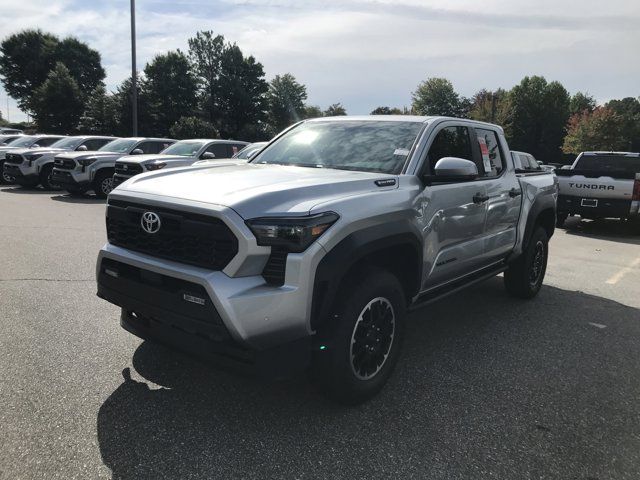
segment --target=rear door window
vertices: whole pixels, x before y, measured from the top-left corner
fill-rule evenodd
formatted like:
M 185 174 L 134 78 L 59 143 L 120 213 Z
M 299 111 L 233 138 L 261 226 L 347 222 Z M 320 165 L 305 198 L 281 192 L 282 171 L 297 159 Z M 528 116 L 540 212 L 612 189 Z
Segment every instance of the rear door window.
M 500 175 L 504 169 L 504 161 L 497 135 L 495 131 L 481 128 L 475 128 L 477 139 L 480 149 L 482 160 L 482 165 L 485 177 L 495 177 Z
M 229 153 L 230 149 L 229 150 L 227 144 L 220 143 L 216 143 L 209 146 L 206 150 L 206 152 L 210 152 L 214 154 L 216 158 L 228 158 L 230 157 Z
M 448 157 L 456 157 L 472 161 L 474 161 L 471 146 L 468 127 L 459 126 L 443 127 L 437 134 L 428 151 L 427 158 L 428 170 L 430 175 L 435 175 L 435 165 L 441 158 Z
M 611 154 L 599 154 L 597 155 L 583 155 L 577 163 L 575 169 L 578 170 L 588 170 L 613 171 L 629 173 L 640 173 L 640 157 L 636 156 L 630 156 Z

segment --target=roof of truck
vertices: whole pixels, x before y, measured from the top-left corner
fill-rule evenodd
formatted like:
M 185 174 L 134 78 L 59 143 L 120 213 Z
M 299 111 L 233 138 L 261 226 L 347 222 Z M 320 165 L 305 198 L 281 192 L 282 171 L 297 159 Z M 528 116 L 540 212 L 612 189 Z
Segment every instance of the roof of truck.
M 495 128 L 499 128 L 502 132 L 502 128 L 498 125 L 480 121 L 462 118 L 443 116 L 430 116 L 408 115 L 360 115 L 356 116 L 345 116 L 323 117 L 309 119 L 306 121 L 317 121 L 319 122 L 324 120 L 341 121 L 357 120 L 360 121 L 390 121 L 405 122 L 428 123 L 438 121 L 437 122 L 451 120 L 474 124 L 480 126 L 489 126 Z
M 587 152 L 582 152 L 582 155 L 615 155 L 636 156 L 640 156 L 640 153 L 636 152 L 613 151 L 585 151 Z

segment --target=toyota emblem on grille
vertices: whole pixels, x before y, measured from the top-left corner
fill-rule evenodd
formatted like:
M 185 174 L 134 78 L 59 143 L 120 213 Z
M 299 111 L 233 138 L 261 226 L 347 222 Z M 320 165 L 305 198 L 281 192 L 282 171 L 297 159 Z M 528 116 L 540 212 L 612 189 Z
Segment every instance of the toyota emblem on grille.
M 145 212 L 141 218 L 141 225 L 143 230 L 148 233 L 152 234 L 158 232 L 161 226 L 161 222 L 160 218 L 156 213 L 152 212 Z

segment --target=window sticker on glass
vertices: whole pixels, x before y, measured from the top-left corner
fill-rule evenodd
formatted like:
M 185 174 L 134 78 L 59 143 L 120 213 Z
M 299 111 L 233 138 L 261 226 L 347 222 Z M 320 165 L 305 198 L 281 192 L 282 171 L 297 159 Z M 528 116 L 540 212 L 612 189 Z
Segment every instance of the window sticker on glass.
M 492 171 L 490 156 L 489 152 L 488 147 L 484 138 L 485 137 L 478 136 L 477 138 L 479 143 L 482 156 L 485 173 L 488 173 Z
M 408 149 L 398 148 L 397 150 L 396 148 L 393 154 L 394 155 L 402 156 L 406 156 L 409 154 L 409 150 Z

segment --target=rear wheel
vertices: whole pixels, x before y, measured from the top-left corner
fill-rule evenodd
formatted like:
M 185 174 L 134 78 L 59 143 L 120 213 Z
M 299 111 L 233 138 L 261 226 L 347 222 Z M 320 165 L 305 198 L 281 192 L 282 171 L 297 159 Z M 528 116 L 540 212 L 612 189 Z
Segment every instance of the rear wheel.
M 387 271 L 375 268 L 368 268 L 358 276 L 358 281 L 345 281 L 348 286 L 357 285 L 350 292 L 341 296 L 336 302 L 331 323 L 318 334 L 321 344 L 314 356 L 313 370 L 316 381 L 328 396 L 339 402 L 352 405 L 366 401 L 382 389 L 390 376 L 398 360 L 404 335 L 405 299 L 402 287 L 396 277 Z
M 547 233 L 542 227 L 538 226 L 534 232 L 530 240 L 522 254 L 515 262 L 510 265 L 508 269 L 504 274 L 505 287 L 510 294 L 514 296 L 527 299 L 532 298 L 537 294 L 542 285 L 546 271 L 548 252 L 548 240 Z
M 93 188 L 97 198 L 106 198 L 109 193 L 113 190 L 113 171 L 107 170 L 102 170 L 97 173 L 93 183 Z

